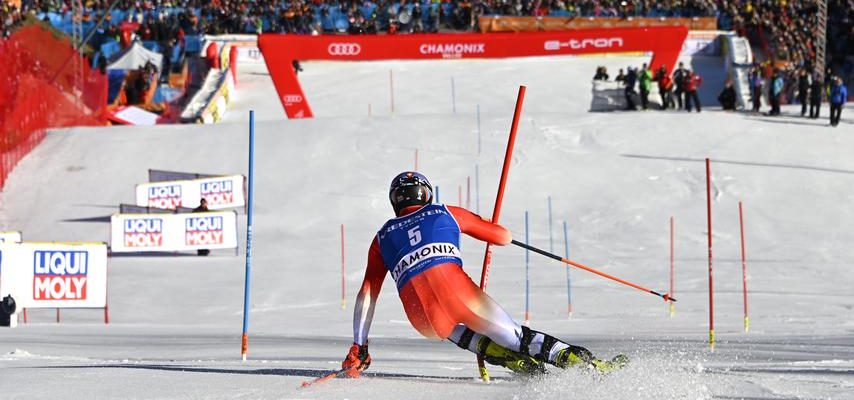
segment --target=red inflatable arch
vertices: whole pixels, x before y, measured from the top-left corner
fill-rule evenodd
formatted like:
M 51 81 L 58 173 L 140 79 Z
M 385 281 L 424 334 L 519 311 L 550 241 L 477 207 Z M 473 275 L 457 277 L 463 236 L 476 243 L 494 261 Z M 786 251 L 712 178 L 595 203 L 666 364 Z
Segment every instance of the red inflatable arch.
M 631 52 L 652 52 L 653 56 L 649 65 L 654 69 L 663 64 L 672 72 L 688 32 L 687 27 L 648 27 L 642 28 L 588 29 L 568 31 L 505 33 L 378 35 L 345 36 L 339 35 L 312 36 L 284 34 L 263 34 L 258 37 L 258 43 L 288 118 L 311 118 L 313 114 L 292 66 L 293 60 L 336 60 L 345 61 L 454 59 L 471 58 L 493 58 Z

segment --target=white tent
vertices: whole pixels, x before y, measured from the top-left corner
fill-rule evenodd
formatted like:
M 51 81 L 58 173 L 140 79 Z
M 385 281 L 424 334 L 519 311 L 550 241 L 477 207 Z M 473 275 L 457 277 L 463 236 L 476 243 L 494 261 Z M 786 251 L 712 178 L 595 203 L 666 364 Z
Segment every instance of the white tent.
M 129 48 L 118 54 L 108 66 L 107 69 L 133 70 L 140 69 L 149 61 L 155 65 L 159 72 L 161 68 L 163 55 L 144 48 L 142 44 L 138 42 L 134 42 Z

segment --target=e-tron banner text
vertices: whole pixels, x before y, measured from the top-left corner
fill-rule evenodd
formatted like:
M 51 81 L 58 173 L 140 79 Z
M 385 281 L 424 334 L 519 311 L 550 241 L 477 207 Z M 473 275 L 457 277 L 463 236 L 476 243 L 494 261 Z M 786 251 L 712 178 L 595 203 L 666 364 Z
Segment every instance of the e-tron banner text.
M 19 308 L 103 308 L 106 304 L 107 272 L 107 246 L 103 243 L 33 243 L 25 242 L 18 244 L 0 244 L 0 273 L 3 277 L 0 281 L 0 297 L 11 295 L 15 300 Z

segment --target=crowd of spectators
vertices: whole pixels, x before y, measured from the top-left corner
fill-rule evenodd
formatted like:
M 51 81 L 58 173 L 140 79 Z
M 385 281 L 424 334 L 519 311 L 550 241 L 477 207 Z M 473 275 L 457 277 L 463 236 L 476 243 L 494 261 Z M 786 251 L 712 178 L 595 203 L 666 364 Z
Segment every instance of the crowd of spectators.
M 773 68 L 783 64 L 783 95 L 791 100 L 799 68 L 807 68 L 812 75 L 816 46 L 818 0 L 793 1 L 789 0 L 117 0 L 82 0 L 85 9 L 82 16 L 84 27 L 91 27 L 106 14 L 103 27 L 92 43 L 97 47 L 102 37 L 120 37 L 119 23 L 128 22 L 139 23 L 136 34 L 141 40 L 157 41 L 167 48 L 186 35 L 205 34 L 283 32 L 309 34 L 344 32 L 355 34 L 453 31 L 476 30 L 478 17 L 484 15 L 534 16 L 554 15 L 567 17 L 586 16 L 627 18 L 632 17 L 717 17 L 719 29 L 733 30 L 750 39 L 755 48 L 763 50 L 758 58 L 779 62 L 765 69 L 765 78 L 770 79 Z M 854 74 L 854 0 L 828 0 L 827 62 L 835 74 L 851 78 Z M 55 24 L 70 21 L 71 0 L 22 0 L 22 11 L 0 0 L 1 33 L 6 37 L 24 13 L 30 13 Z
M 848 94 L 847 87 L 840 76 L 834 75 L 832 69 L 828 68 L 823 79 L 809 68 L 805 67 L 783 69 L 775 68 L 766 80 L 763 65 L 756 65 L 751 69 L 748 79 L 752 101 L 752 112 L 756 113 L 761 112 L 762 98 L 766 99 L 771 108 L 767 115 L 772 116 L 781 115 L 780 105 L 784 103 L 801 105 L 800 116 L 815 119 L 820 118 L 822 101 L 827 99 L 831 106 L 830 122 L 832 126 L 838 125 L 841 111 L 841 105 L 847 101 Z
M 614 81 L 622 85 L 626 105 L 625 109 L 631 111 L 638 110 L 637 99 L 640 103 L 640 109 L 645 110 L 652 109 L 650 96 L 654 84 L 657 88 L 660 99 L 658 109 L 665 110 L 669 109 L 701 112 L 702 105 L 699 98 L 698 91 L 702 83 L 702 79 L 699 75 L 685 67 L 683 62 L 679 62 L 678 67 L 671 73 L 663 66 L 653 72 L 645 62 L 640 68 L 630 66 L 625 69 L 619 69 Z M 608 81 L 610 76 L 603 65 L 597 68 L 593 80 L 599 80 Z
M 753 44 L 763 50 L 767 59 L 787 61 L 798 67 L 803 66 L 811 69 L 815 60 L 819 4 L 819 0 L 788 1 L 772 0 L 752 0 L 748 1 L 720 1 L 721 8 L 717 14 L 719 18 L 719 28 L 726 30 L 734 30 L 742 36 L 748 37 Z M 843 68 L 853 69 L 851 65 L 845 66 L 845 57 L 854 53 L 854 0 L 827 0 L 828 8 L 826 55 L 827 62 Z
M 23 16 L 19 9 L 13 4 L 2 1 L 0 4 L 0 39 L 8 38 L 15 26 L 19 24 Z

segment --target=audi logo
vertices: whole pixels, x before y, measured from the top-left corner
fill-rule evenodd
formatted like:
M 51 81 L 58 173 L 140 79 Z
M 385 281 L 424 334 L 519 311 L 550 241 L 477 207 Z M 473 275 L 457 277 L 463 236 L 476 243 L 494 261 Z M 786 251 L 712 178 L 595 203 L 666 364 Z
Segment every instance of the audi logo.
M 284 95 L 283 98 L 285 103 L 298 103 L 302 102 L 303 99 L 301 95 L 295 94 L 287 94 L 289 95 Z
M 331 43 L 328 47 L 328 54 L 335 56 L 354 56 L 360 54 L 361 50 L 361 46 L 356 43 Z

